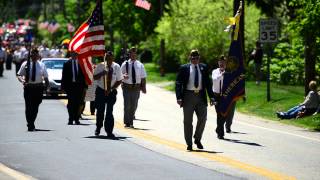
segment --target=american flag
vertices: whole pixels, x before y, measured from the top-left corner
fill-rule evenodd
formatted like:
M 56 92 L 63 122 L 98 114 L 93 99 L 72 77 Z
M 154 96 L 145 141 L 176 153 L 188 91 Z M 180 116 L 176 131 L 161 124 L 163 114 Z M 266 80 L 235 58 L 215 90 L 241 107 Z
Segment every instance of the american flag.
M 92 84 L 93 78 L 93 66 L 91 60 L 93 56 L 104 56 L 105 51 L 104 30 L 103 20 L 102 5 L 102 1 L 98 0 L 95 8 L 91 15 L 86 22 L 85 22 L 80 26 L 71 40 L 69 46 L 69 51 L 74 51 L 79 54 L 78 58 L 80 66 L 85 77 L 85 79 L 88 85 Z
M 147 0 L 136 0 L 135 5 L 135 6 L 140 7 L 147 10 L 150 10 L 151 6 L 151 2 L 150 4 Z

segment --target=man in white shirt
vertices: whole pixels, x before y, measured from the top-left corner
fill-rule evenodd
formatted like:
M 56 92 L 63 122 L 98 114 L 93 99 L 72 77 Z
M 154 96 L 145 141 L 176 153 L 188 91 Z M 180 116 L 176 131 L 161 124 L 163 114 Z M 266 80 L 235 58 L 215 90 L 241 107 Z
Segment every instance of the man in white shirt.
M 48 87 L 49 83 L 48 78 L 48 74 L 45 66 L 42 62 L 38 61 L 40 56 L 39 55 L 38 50 L 35 48 L 31 50 L 31 58 L 32 62 L 28 61 L 26 61 L 22 64 L 20 69 L 17 74 L 18 76 L 18 80 L 23 84 L 24 88 L 24 96 L 26 107 L 25 105 L 26 109 L 25 111 L 27 123 L 28 131 L 36 131 L 34 123 L 37 116 L 39 105 L 40 105 L 42 101 L 44 88 Z M 43 79 L 45 82 L 45 86 L 43 84 Z
M 215 105 L 215 107 L 217 114 L 217 126 L 216 130 L 217 136 L 220 139 L 224 139 L 224 126 L 226 126 L 226 131 L 227 133 L 231 133 L 231 126 L 233 118 L 235 107 L 235 102 L 231 104 L 231 109 L 226 117 L 223 117 L 219 109 L 220 102 L 223 86 L 223 82 L 226 66 L 226 60 L 224 56 L 223 57 L 222 55 L 218 61 L 218 65 L 219 67 L 213 70 L 212 73 L 212 78 L 213 84 L 212 89 L 214 93 L 215 98 L 217 102 Z
M 113 107 L 116 102 L 117 91 L 117 87 L 121 84 L 123 77 L 119 64 L 115 63 L 114 58 L 112 51 L 107 51 L 105 55 L 105 60 L 107 61 L 101 63 L 97 65 L 94 71 L 94 80 L 96 80 L 97 84 L 95 104 L 97 110 L 96 119 L 96 127 L 95 134 L 97 137 L 100 133 L 100 130 L 104 123 L 104 127 L 107 134 L 107 137 L 111 138 L 115 138 L 115 135 L 113 134 L 114 122 L 113 111 Z
M 134 47 L 132 47 L 129 52 L 130 54 L 130 59 L 122 63 L 121 68 L 122 73 L 124 77 L 123 83 L 122 84 L 124 103 L 124 121 L 125 127 L 129 127 L 134 128 L 133 123 L 133 121 L 138 104 L 138 102 L 140 95 L 140 90 L 144 93 L 146 93 L 146 72 L 144 66 L 141 62 L 136 59 L 137 57 L 137 49 Z
M 41 58 L 49 58 L 50 56 L 50 51 L 48 47 L 47 49 L 47 44 L 43 44 L 43 47 L 41 48 L 39 53 L 40 53 Z

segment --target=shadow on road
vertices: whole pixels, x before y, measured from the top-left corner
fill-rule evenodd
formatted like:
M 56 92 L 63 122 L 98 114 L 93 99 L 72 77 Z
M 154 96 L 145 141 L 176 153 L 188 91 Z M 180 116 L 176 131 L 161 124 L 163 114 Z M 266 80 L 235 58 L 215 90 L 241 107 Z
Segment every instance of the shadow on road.
M 195 152 L 206 153 L 215 154 L 220 153 L 224 153 L 222 152 L 211 151 L 203 150 L 194 150 L 191 152 Z
M 134 121 L 149 121 L 151 120 L 138 119 L 134 119 Z
M 86 126 L 95 125 L 93 124 L 89 124 L 81 123 L 79 124 L 71 124 L 74 126 Z
M 120 136 L 114 137 L 110 137 L 103 135 L 99 135 L 101 136 L 88 136 L 83 138 L 101 139 L 114 140 L 123 141 L 125 139 L 130 138 L 132 137 L 124 137 Z
M 231 131 L 231 133 L 238 134 L 246 134 L 248 133 L 239 132 L 235 131 Z
M 46 100 L 56 100 L 63 99 L 67 99 L 67 96 L 43 96 L 43 99 Z
M 44 129 L 36 129 L 33 131 L 52 131 L 54 130 Z
M 141 130 L 146 131 L 153 130 L 151 129 L 141 128 L 137 128 L 136 127 L 132 128 L 129 128 L 135 130 Z
M 242 144 L 254 146 L 262 146 L 262 145 L 255 143 L 243 141 L 242 140 L 232 139 L 224 138 L 225 141 L 229 141 L 230 142 Z

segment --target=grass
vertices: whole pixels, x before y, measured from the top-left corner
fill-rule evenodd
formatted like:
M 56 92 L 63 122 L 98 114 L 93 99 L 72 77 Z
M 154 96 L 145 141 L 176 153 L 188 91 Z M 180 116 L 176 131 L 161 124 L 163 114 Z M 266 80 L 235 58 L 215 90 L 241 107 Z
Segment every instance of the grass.
M 303 102 L 304 98 L 304 87 L 300 86 L 289 86 L 279 85 L 271 83 L 270 87 L 271 91 L 271 101 L 268 102 L 267 99 L 266 83 L 262 82 L 258 87 L 255 82 L 247 81 L 246 84 L 246 102 L 238 101 L 237 106 L 237 111 L 247 114 L 265 118 L 271 120 L 275 121 L 279 121 L 275 113 L 277 111 L 285 111 L 299 103 Z M 167 90 L 174 91 L 174 82 L 176 77 L 176 73 L 168 73 L 161 77 L 159 71 L 158 67 L 152 63 L 146 63 L 145 66 L 148 75 L 147 80 L 148 82 L 155 83 L 160 85 Z M 281 120 L 282 123 L 289 124 L 310 129 L 313 130 L 320 131 L 320 115 L 316 115 L 297 119 L 285 120 Z

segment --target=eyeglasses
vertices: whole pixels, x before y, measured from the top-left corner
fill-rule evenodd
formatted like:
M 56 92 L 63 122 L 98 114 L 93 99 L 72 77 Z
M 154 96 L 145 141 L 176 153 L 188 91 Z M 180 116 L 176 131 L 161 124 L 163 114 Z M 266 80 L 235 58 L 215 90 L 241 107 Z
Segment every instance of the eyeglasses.
M 192 60 L 196 60 L 199 59 L 199 56 L 192 56 L 191 58 Z

